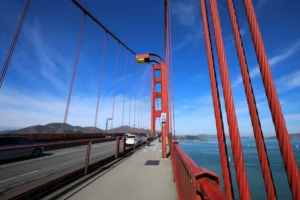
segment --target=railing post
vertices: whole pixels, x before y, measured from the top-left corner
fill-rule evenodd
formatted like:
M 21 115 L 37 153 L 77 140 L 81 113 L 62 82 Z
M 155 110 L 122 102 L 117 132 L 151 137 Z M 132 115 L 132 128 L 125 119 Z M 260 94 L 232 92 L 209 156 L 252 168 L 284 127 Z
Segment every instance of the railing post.
M 174 158 L 172 158 L 173 172 L 173 181 L 176 182 L 176 178 L 175 178 L 176 176 L 176 172 L 177 174 L 176 169 L 177 171 L 176 166 L 176 160 L 175 156 L 176 158 L 175 153 L 175 145 L 179 144 L 178 143 L 177 141 L 173 141 L 171 147 L 172 145 L 172 152 L 171 156 Z
M 168 134 L 168 140 L 169 150 L 171 160 L 172 158 L 171 154 L 172 156 L 172 146 L 171 142 L 172 138 L 171 134 Z
M 92 142 L 91 140 L 88 144 L 87 149 L 86 159 L 85 168 L 85 175 L 87 175 L 88 169 L 89 164 L 90 152 Z
M 125 156 L 126 144 L 126 137 L 123 137 L 123 153 Z
M 119 144 L 120 144 L 119 140 L 119 136 L 117 136 L 116 139 L 116 146 L 115 159 L 117 159 L 119 155 Z

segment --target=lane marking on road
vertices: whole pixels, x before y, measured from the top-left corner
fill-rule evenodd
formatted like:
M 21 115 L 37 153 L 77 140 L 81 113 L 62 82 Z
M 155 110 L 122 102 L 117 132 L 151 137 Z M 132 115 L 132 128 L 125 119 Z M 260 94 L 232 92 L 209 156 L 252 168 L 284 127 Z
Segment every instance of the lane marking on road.
M 152 151 L 156 151 L 155 150 L 159 143 L 157 143 L 155 147 L 154 147 Z
M 0 183 L 5 182 L 16 178 L 18 177 L 13 177 L 3 180 L 1 180 Z
M 15 179 L 21 177 L 35 173 L 39 171 L 40 170 L 34 170 L 36 171 L 27 172 L 27 173 L 16 176 L 6 179 L 0 181 L 0 183 L 1 183 Z
M 37 170 L 30 172 L 17 176 L 20 177 L 24 176 L 38 172 L 40 170 Z

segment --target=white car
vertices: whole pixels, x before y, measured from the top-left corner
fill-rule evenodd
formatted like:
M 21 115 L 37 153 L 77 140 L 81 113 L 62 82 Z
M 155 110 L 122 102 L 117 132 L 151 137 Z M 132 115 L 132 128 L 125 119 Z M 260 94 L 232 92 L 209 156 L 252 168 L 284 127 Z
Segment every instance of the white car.
M 140 137 L 140 136 L 133 134 L 128 133 L 123 136 L 126 138 L 125 142 L 126 140 L 126 145 L 131 146 L 135 144 L 136 145 L 141 144 L 142 142 L 141 138 Z

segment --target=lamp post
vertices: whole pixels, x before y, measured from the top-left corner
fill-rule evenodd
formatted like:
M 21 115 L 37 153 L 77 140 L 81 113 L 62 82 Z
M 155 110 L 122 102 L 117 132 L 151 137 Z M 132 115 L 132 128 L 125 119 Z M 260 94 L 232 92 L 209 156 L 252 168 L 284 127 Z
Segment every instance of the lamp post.
M 167 79 L 166 72 L 167 74 L 166 66 L 164 60 L 159 56 L 155 54 L 151 53 L 147 54 L 144 54 L 136 55 L 136 59 L 139 64 L 150 63 L 156 63 L 160 65 L 161 71 L 161 83 L 162 87 L 161 90 L 162 106 L 161 110 L 162 110 L 161 114 L 162 132 L 162 159 L 167 158 L 166 149 L 166 135 L 169 134 L 169 121 L 168 96 Z M 160 62 L 151 59 L 150 57 L 154 57 L 158 58 Z
M 108 126 L 108 122 L 109 120 L 113 120 L 113 118 L 107 118 L 106 123 L 106 134 L 108 134 L 107 129 Z

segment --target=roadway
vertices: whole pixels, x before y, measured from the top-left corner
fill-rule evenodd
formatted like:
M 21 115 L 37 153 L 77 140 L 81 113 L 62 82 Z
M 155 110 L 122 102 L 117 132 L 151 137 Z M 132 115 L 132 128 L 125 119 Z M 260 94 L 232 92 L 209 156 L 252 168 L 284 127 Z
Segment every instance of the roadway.
M 75 147 L 44 152 L 44 155 L 41 157 L 33 159 L 28 159 L 11 163 L 0 165 L 0 199 L 5 198 L 6 195 L 17 192 L 18 190 L 23 189 L 31 185 L 31 184 L 35 184 L 43 180 L 50 179 L 58 174 L 64 174 L 68 170 L 74 168 L 74 170 L 85 166 L 86 154 L 87 149 L 87 145 Z M 100 143 L 91 145 L 90 164 L 100 160 L 107 156 L 115 153 L 116 145 L 115 141 Z M 122 151 L 122 148 L 119 149 Z

